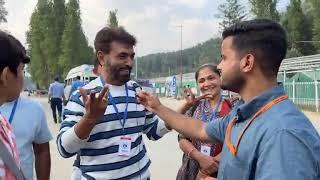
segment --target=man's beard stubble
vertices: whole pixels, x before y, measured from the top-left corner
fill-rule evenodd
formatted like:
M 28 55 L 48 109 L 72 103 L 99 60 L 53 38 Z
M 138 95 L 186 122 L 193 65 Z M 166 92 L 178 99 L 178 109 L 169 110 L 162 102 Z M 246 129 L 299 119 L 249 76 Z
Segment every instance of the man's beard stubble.
M 124 67 L 118 67 L 112 66 L 108 61 L 107 63 L 106 70 L 110 76 L 111 79 L 115 81 L 119 81 L 122 85 L 123 84 L 129 81 L 130 80 L 130 76 L 132 68 L 128 66 Z M 125 68 L 129 70 L 129 73 L 126 75 L 121 75 L 120 73 L 120 69 L 123 69 L 121 68 Z
M 233 76 L 233 78 L 229 78 L 228 80 L 223 80 L 223 77 L 221 80 L 221 89 L 226 90 L 228 90 L 234 92 L 239 93 L 239 92 L 242 88 L 245 83 L 245 79 L 240 75 L 237 75 Z

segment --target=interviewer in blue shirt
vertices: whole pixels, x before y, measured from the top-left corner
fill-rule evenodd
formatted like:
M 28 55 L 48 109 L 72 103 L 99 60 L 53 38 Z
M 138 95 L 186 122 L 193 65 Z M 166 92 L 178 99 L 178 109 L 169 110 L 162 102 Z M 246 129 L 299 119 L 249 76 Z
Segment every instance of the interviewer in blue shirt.
M 221 88 L 239 93 L 242 99 L 224 119 L 207 124 L 179 114 L 162 105 L 156 97 L 146 92 L 141 92 L 137 95 L 139 100 L 149 110 L 154 112 L 172 128 L 188 137 L 198 139 L 203 141 L 224 142 L 218 174 L 218 179 L 237 180 L 320 180 L 320 137 L 309 120 L 286 95 L 282 86 L 277 84 L 277 76 L 280 65 L 286 54 L 287 46 L 287 38 L 284 29 L 274 21 L 262 19 L 239 22 L 224 30 L 221 51 L 221 61 L 218 67 L 221 73 Z M 201 169 L 199 179 L 206 179 L 207 169 Z

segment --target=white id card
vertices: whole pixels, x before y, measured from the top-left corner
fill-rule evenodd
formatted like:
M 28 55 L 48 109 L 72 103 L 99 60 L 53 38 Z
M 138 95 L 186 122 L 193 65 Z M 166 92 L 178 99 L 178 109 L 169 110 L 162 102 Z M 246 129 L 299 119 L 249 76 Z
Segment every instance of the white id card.
M 206 155 L 209 156 L 210 156 L 211 152 L 211 146 L 206 144 L 201 144 L 201 153 Z
M 130 156 L 131 148 L 131 137 L 124 136 L 120 138 L 119 144 L 118 155 L 121 156 L 126 156 L 126 157 Z

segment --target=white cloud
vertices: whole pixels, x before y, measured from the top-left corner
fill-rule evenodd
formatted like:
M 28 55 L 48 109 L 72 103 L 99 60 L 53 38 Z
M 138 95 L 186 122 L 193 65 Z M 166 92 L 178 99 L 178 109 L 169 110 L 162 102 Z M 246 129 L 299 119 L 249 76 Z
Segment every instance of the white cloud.
M 205 7 L 208 1 L 209 0 L 179 0 L 175 1 L 169 1 L 173 4 L 178 4 L 186 6 L 190 8 L 200 9 Z
M 200 42 L 206 41 L 210 38 L 219 36 L 219 32 L 218 31 L 219 27 L 217 19 L 209 19 L 205 20 L 198 18 L 192 18 L 188 19 L 175 19 L 173 20 L 169 23 L 171 27 L 181 28 L 176 25 L 182 25 L 182 29 L 183 47 L 186 48 L 193 46 Z M 179 36 L 180 38 L 180 29 L 171 29 L 172 32 L 176 32 Z
M 7 17 L 8 23 L 2 24 L 1 27 L 7 30 L 24 44 L 25 44 L 26 40 L 26 38 L 25 34 L 28 29 L 29 24 L 29 20 L 32 13 L 37 2 L 37 0 L 27 0 L 23 1 L 17 0 L 9 0 L 11 1 L 6 1 L 5 8 L 6 8 L 8 12 L 8 16 Z
M 83 28 L 90 45 L 93 45 L 93 41 L 97 32 L 107 23 L 107 17 L 110 10 L 118 9 L 118 18 L 119 24 L 123 26 L 131 33 L 136 36 L 138 41 L 137 50 L 138 56 L 159 52 L 180 49 L 180 31 L 177 25 L 183 24 L 183 47 L 189 47 L 209 39 L 218 34 L 218 24 L 211 13 L 216 7 L 212 5 L 207 4 L 212 1 L 202 0 L 160 0 L 156 1 L 142 0 L 138 1 L 126 0 L 80 0 L 81 15 Z M 11 0 L 6 3 L 9 12 L 8 19 L 7 29 L 20 40 L 25 44 L 25 33 L 28 29 L 31 14 L 38 0 Z

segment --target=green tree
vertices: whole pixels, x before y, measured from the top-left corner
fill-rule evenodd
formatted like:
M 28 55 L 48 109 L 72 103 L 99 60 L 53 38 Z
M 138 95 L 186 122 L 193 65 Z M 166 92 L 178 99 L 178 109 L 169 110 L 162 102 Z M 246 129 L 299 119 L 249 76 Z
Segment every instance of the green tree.
M 93 51 L 92 47 L 88 47 L 88 43 L 81 26 L 81 22 L 79 4 L 79 0 L 69 0 L 66 10 L 66 21 L 65 28 L 63 33 L 61 46 L 62 50 L 59 60 L 59 64 L 61 67 L 64 77 L 70 69 L 76 66 L 86 63 L 92 63 Z
M 31 64 L 30 62 L 29 68 L 32 78 L 40 87 L 44 88 L 48 87 L 50 80 L 53 75 L 50 69 L 49 61 L 51 42 L 49 37 L 51 37 L 52 30 L 50 27 L 51 20 L 52 4 L 47 0 L 39 0 L 35 9 L 32 14 L 29 26 L 29 31 L 26 33 L 27 37 L 28 51 L 32 59 Z
M 118 27 L 117 12 L 119 11 L 116 9 L 112 11 L 109 11 L 109 14 L 108 21 L 107 25 L 112 28 L 114 27 Z
M 139 66 L 138 71 L 138 78 L 153 78 L 161 76 L 176 75 L 180 73 L 180 61 L 178 61 L 180 58 L 180 51 L 175 51 L 177 52 L 172 52 L 152 54 L 137 58 Z M 212 39 L 187 49 L 183 50 L 182 55 L 183 53 L 183 73 L 194 72 L 201 64 L 208 63 L 218 63 L 220 59 L 220 53 L 221 39 Z
M 49 63 L 52 74 L 58 75 L 62 73 L 62 69 L 59 63 L 57 63 L 59 59 L 59 57 L 62 51 L 61 47 L 62 39 L 63 32 L 65 27 L 66 13 L 65 0 L 53 0 L 53 5 L 51 15 L 51 24 L 53 24 L 49 27 L 51 31 L 49 39 L 50 39 L 50 50 Z
M 0 0 L 0 23 L 4 22 L 8 22 L 7 21 L 6 17 L 8 13 L 4 6 L 5 5 L 5 1 L 4 0 Z
M 259 18 L 264 18 L 271 19 L 277 21 L 279 21 L 280 18 L 279 13 L 276 8 L 278 1 L 279 0 L 249 0 L 249 2 L 251 5 L 251 10 L 254 15 Z
M 312 4 L 312 8 L 313 24 L 313 39 L 315 47 L 317 47 L 317 50 L 319 54 L 320 52 L 320 9 L 320 1 L 318 0 L 308 0 L 308 2 Z
M 301 54 L 302 55 L 309 55 L 314 53 L 314 48 L 311 43 L 306 43 L 303 41 L 308 41 L 312 40 L 312 26 L 307 17 L 304 13 L 301 6 L 301 0 L 291 0 L 289 6 L 288 4 L 287 10 L 283 18 L 282 23 L 285 28 L 287 31 L 289 43 L 289 49 L 293 52 L 298 51 L 297 55 Z M 293 55 L 296 53 L 292 53 Z
M 239 2 L 239 0 L 226 0 L 226 2 L 224 3 L 219 5 L 218 10 L 221 13 L 217 15 L 219 16 L 217 17 L 222 18 L 222 22 L 219 23 L 220 27 L 222 30 L 232 25 L 245 19 L 246 15 L 246 12 L 244 6 L 242 6 Z

